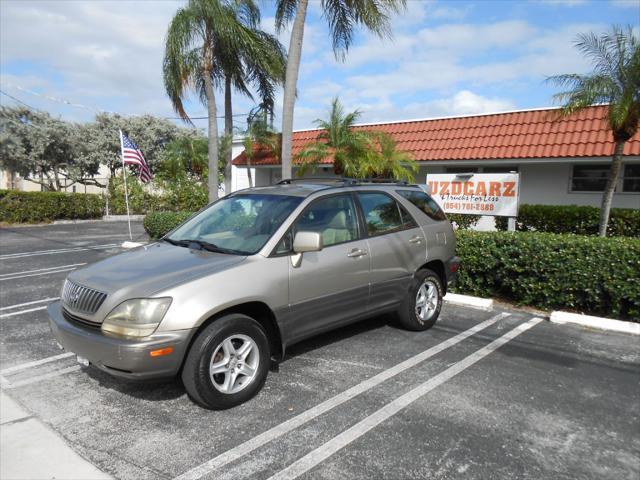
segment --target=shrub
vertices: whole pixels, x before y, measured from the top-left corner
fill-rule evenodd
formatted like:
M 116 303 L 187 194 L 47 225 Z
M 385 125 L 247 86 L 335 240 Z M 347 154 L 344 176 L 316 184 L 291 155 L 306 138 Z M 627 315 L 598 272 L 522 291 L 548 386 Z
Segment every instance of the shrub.
M 99 218 L 103 215 L 104 205 L 104 200 L 101 195 L 57 192 L 28 192 L 8 190 L 0 190 L 0 222 L 15 223 L 32 223 L 49 222 L 60 219 L 84 219 Z
M 183 211 L 179 212 L 164 211 L 160 212 L 152 212 L 147 214 L 144 219 L 143 224 L 145 230 L 151 238 L 156 239 L 163 236 L 182 223 L 193 214 L 193 212 Z
M 533 231 L 559 233 L 572 233 L 582 235 L 597 235 L 599 223 L 600 209 L 596 207 L 571 205 L 567 206 L 543 205 L 521 205 L 515 227 L 519 231 Z M 640 237 L 640 209 L 625 209 L 613 208 L 611 212 L 607 232 L 607 236 L 621 236 Z M 496 227 L 504 232 L 507 228 L 507 217 L 496 217 Z
M 458 228 L 462 230 L 466 230 L 471 228 L 476 225 L 480 218 L 480 215 L 456 214 L 450 213 L 446 216 L 451 222 L 455 222 L 457 224 Z
M 499 297 L 527 305 L 548 309 L 561 308 L 612 317 L 629 319 L 640 322 L 640 239 L 630 238 L 604 238 L 563 234 L 459 231 L 457 235 L 457 253 L 462 259 L 462 268 L 455 288 L 457 292 L 486 297 Z

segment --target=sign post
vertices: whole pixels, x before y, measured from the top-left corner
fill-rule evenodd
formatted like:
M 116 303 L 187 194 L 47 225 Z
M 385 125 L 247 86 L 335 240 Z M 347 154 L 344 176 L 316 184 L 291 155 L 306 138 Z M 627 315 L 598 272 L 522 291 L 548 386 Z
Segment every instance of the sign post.
M 505 173 L 428 174 L 426 180 L 432 196 L 446 213 L 467 214 L 490 216 L 508 216 L 508 231 L 515 231 L 516 218 L 518 213 L 520 184 L 518 172 Z

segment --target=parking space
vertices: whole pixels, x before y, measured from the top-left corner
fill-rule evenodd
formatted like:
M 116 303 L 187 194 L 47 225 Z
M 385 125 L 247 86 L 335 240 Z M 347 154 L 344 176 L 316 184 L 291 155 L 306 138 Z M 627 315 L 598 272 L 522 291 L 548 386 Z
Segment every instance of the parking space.
M 94 223 L 0 230 L 1 345 L 0 352 L 2 390 L 62 436 L 81 455 L 112 476 L 123 479 L 170 478 L 190 479 L 283 478 L 327 479 L 358 478 L 550 478 L 637 479 L 640 474 L 640 354 L 637 338 L 551 324 L 521 311 L 482 312 L 445 304 L 438 324 L 428 332 L 409 332 L 396 327 L 389 315 L 373 318 L 293 346 L 277 370 L 270 373 L 263 391 L 248 403 L 227 411 L 207 411 L 191 403 L 179 381 L 141 384 L 118 381 L 91 367 L 81 368 L 72 356 L 58 349 L 49 332 L 43 305 L 56 296 L 69 269 L 115 254 L 126 237 L 126 223 Z M 140 223 L 135 223 L 135 238 L 146 241 Z

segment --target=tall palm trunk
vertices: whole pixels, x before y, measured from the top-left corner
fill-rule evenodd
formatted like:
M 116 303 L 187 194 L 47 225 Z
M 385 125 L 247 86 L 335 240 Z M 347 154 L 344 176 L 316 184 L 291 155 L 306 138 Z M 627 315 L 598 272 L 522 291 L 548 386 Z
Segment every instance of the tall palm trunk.
M 292 178 L 292 143 L 293 121 L 294 109 L 298 76 L 300 64 L 305 23 L 308 0 L 300 0 L 298 6 L 292 29 L 288 55 L 285 80 L 283 104 L 282 143 L 281 159 L 282 165 L 282 179 Z
M 208 183 L 209 203 L 218 199 L 218 143 L 217 112 L 213 84 L 210 72 L 204 72 L 204 78 L 205 92 L 207 100 L 208 118 L 208 166 L 209 168 Z
M 625 140 L 616 140 L 615 147 L 611 167 L 602 200 L 600 217 L 599 232 L 599 237 L 605 237 L 609 220 L 611 206 L 616 184 L 617 184 L 622 164 L 622 156 L 625 143 Z
M 247 156 L 246 158 L 247 160 L 247 174 L 249 186 L 251 188 L 253 188 L 253 181 L 251 169 L 252 167 L 251 160 L 251 156 Z
M 232 184 L 232 175 L 233 125 L 232 102 L 232 94 L 231 79 L 228 75 L 225 79 L 225 102 L 224 106 L 225 114 L 225 136 L 227 136 L 229 143 L 225 156 L 224 182 L 225 190 L 225 195 L 231 194 Z

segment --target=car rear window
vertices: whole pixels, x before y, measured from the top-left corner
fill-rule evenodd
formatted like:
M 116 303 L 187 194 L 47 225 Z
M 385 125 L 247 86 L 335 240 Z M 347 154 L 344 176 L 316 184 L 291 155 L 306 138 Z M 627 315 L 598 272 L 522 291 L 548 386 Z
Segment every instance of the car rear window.
M 444 212 L 432 198 L 424 192 L 415 190 L 397 190 L 396 192 L 406 199 L 426 214 L 430 218 L 437 221 L 446 220 L 446 216 Z

